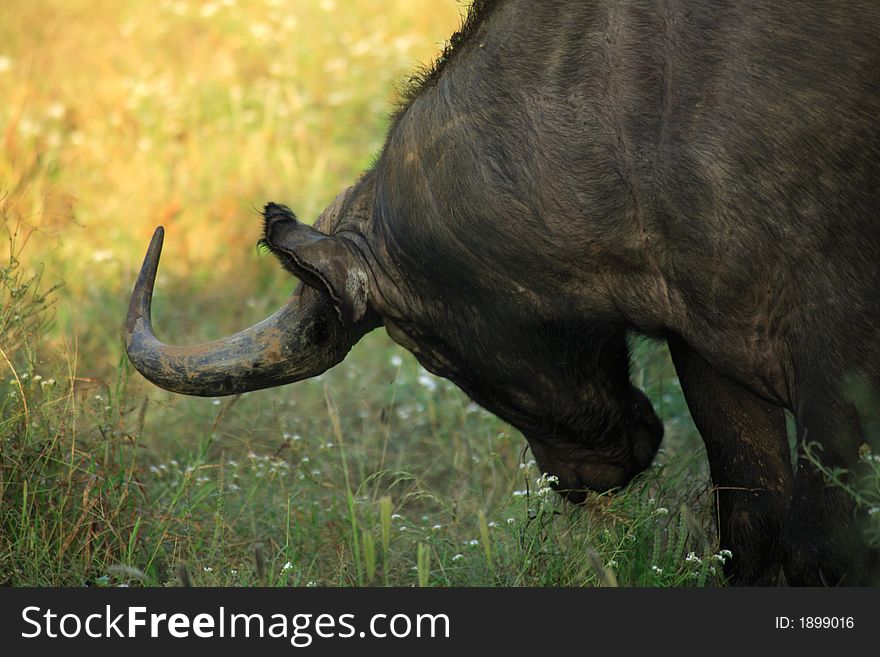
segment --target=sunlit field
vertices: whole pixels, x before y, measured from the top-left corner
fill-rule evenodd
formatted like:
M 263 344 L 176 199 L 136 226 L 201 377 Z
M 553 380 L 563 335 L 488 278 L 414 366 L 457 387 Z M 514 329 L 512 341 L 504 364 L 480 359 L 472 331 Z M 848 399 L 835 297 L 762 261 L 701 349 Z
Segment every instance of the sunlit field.
M 201 399 L 171 395 L 147 383 L 126 362 L 119 334 L 131 287 L 154 227 L 165 225 L 166 243 L 153 306 L 158 337 L 183 344 L 218 337 L 259 321 L 284 302 L 296 283 L 272 257 L 257 251 L 263 204 L 282 201 L 309 222 L 368 167 L 380 148 L 399 84 L 436 56 L 466 8 L 450 0 L 254 0 L 250 1 L 4 0 L 0 16 L 0 456 L 0 585 L 237 585 L 332 586 L 381 585 L 480 586 L 713 585 L 723 584 L 705 456 L 664 347 L 636 340 L 634 379 L 648 392 L 667 430 L 656 464 L 623 491 L 592 497 L 579 509 L 564 504 L 548 488 L 518 431 L 477 406 L 451 384 L 429 374 L 380 330 L 366 337 L 339 366 L 315 380 L 231 398 Z

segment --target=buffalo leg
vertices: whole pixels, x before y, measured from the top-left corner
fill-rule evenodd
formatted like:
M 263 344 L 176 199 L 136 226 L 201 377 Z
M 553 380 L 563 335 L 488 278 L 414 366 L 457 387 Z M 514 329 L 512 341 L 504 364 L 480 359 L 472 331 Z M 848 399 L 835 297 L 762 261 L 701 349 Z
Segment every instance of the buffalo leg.
M 839 486 L 830 484 L 803 450 L 805 445 L 819 445 L 811 454 L 827 469 L 845 469 L 851 477 L 860 473 L 858 452 L 864 438 L 862 420 L 854 406 L 846 401 L 828 396 L 808 402 L 803 400 L 796 415 L 800 448 L 795 479 L 793 503 L 788 530 L 788 560 L 785 571 L 788 583 L 800 585 L 880 585 L 880 560 L 876 549 L 870 549 L 861 535 L 865 519 L 856 509 L 852 497 Z M 819 389 L 835 390 L 830 384 Z
M 776 584 L 784 554 L 783 543 L 786 512 L 789 508 L 793 476 L 783 409 L 762 399 L 720 373 L 680 338 L 669 340 L 670 351 L 692 416 L 705 444 L 717 497 L 720 544 L 734 555 L 725 565 L 725 574 L 732 585 Z

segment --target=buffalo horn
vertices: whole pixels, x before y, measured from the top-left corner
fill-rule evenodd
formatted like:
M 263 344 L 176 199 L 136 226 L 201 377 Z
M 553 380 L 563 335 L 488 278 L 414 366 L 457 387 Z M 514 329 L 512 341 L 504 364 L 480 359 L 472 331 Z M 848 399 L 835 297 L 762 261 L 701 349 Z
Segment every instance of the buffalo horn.
M 160 226 L 154 233 L 131 297 L 124 332 L 126 351 L 134 367 L 153 383 L 172 392 L 201 396 L 217 396 L 234 394 L 281 385 L 319 375 L 342 360 L 354 342 L 339 320 L 328 295 L 300 284 L 285 305 L 264 321 L 228 337 L 192 346 L 171 346 L 160 342 L 153 333 L 151 322 L 151 301 L 165 231 Z

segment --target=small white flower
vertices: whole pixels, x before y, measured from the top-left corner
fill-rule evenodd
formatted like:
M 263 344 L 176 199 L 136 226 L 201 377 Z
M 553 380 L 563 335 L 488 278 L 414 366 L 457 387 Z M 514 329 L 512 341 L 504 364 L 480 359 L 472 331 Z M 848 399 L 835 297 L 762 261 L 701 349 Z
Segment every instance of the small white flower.
M 56 120 L 60 120 L 64 117 L 66 113 L 66 109 L 64 105 L 60 103 L 52 103 L 47 109 L 47 115 L 51 118 Z
M 216 406 L 221 404 L 221 401 L 218 399 L 214 399 L 213 401 L 212 399 L 212 404 Z
M 219 10 L 219 6 L 213 3 L 208 3 L 203 5 L 199 13 L 202 18 L 209 18 L 215 15 Z
M 479 545 L 479 540 L 475 539 L 471 539 L 468 543 L 468 545 L 472 546 L 476 546 Z
M 658 575 L 663 573 L 663 570 L 655 565 L 654 564 L 651 568 L 657 575 L 658 573 Z
M 402 515 L 397 513 L 395 513 L 391 515 L 391 519 L 393 520 L 402 519 Z
M 618 566 L 618 562 L 614 559 L 610 559 L 606 564 L 606 568 L 614 568 Z
M 209 566 L 204 566 L 206 567 L 203 567 L 204 572 L 211 573 L 209 572 L 213 572 L 213 568 Z
M 442 530 L 442 525 L 438 524 L 436 524 L 431 527 L 431 529 L 434 531 L 439 531 L 441 528 Z
M 494 521 L 492 521 L 488 523 L 488 527 L 491 528 L 495 528 L 497 527 L 497 523 Z
M 284 571 L 288 571 L 292 569 L 293 568 L 293 564 L 289 561 L 288 561 L 283 565 L 282 570 Z
M 732 552 L 727 549 L 721 549 L 718 554 L 713 555 L 713 559 L 723 564 L 732 557 Z
M 668 515 L 669 511 L 666 507 L 659 507 L 653 512 L 657 515 Z
M 536 479 L 536 484 L 537 488 L 536 495 L 539 497 L 545 497 L 554 492 L 550 484 L 558 484 L 559 480 L 558 476 L 542 473 L 540 477 Z
M 692 551 L 693 552 L 689 552 L 685 560 L 686 562 L 691 563 L 702 563 L 702 560 Z
M 437 385 L 436 381 L 427 373 L 421 373 L 418 378 L 418 383 L 430 391 L 434 391 L 436 389 Z
M 454 555 L 451 560 L 454 561 L 456 561 L 464 557 L 463 556 L 461 553 L 460 553 L 458 553 Z
M 513 491 L 512 495 L 515 497 L 519 497 L 528 495 L 526 490 L 516 490 L 518 491 Z
M 515 518 L 511 517 L 506 520 L 507 524 L 512 524 L 516 523 Z

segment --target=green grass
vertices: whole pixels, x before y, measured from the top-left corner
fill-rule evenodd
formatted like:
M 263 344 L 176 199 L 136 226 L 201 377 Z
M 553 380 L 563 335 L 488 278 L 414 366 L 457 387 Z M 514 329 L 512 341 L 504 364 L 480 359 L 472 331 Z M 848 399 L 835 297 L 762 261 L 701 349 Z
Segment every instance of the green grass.
M 0 581 L 16 585 L 175 584 L 185 580 L 197 585 L 499 585 L 692 585 L 719 583 L 707 484 L 699 452 L 682 448 L 694 440 L 665 353 L 646 343 L 637 344 L 640 379 L 670 422 L 669 446 L 651 469 L 622 493 L 592 497 L 584 508 L 569 507 L 546 490 L 518 432 L 475 405 L 449 383 L 432 377 L 382 334 L 368 335 L 343 364 L 318 379 L 280 389 L 224 399 L 195 399 L 171 395 L 141 382 L 113 344 L 118 364 L 111 378 L 95 379 L 76 375 L 77 353 L 45 360 L 37 354 L 50 329 L 46 307 L 57 293 L 42 295 L 39 280 L 24 280 L 20 258 L 8 258 L 3 268 L 2 289 L 5 363 L 10 373 L 0 410 L 3 449 L 0 453 Z
M 208 3 L 71 0 L 8 0 L 0 24 L 0 213 L 8 246 L 0 257 L 0 583 L 15 585 L 350 585 L 459 586 L 718 585 L 720 571 L 705 458 L 665 349 L 646 341 L 635 341 L 635 381 L 648 392 L 667 429 L 658 462 L 624 491 L 591 498 L 579 509 L 544 493 L 524 440 L 516 430 L 473 404 L 451 384 L 431 376 L 380 331 L 366 337 L 340 366 L 313 381 L 216 401 L 171 395 L 146 383 L 125 361 L 119 335 L 129 292 L 151 231 L 159 223 L 167 227 L 166 249 L 153 308 L 158 335 L 181 343 L 216 337 L 260 320 L 285 300 L 294 281 L 254 248 L 260 229 L 259 207 L 269 200 L 283 201 L 310 218 L 362 172 L 380 147 L 398 82 L 436 53 L 459 20 L 460 5 L 423 0 L 387 2 L 379 13 L 371 3 L 241 1 Z

